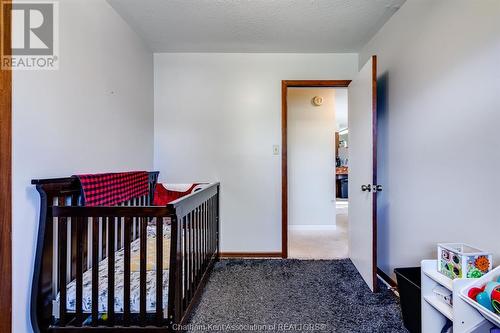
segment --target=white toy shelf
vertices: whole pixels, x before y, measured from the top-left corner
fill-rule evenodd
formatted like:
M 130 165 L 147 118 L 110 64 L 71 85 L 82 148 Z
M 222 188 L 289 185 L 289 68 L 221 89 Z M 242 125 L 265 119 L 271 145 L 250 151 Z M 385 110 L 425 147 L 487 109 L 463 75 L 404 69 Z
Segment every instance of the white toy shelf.
M 496 326 L 484 318 L 476 309 L 466 302 L 460 296 L 461 290 L 467 285 L 471 283 L 472 279 L 458 279 L 452 280 L 439 273 L 437 269 L 438 267 L 437 260 L 423 260 L 421 263 L 421 287 L 422 309 L 422 333 L 439 333 L 449 318 L 453 323 L 453 333 L 490 333 L 490 329 Z M 436 286 L 441 286 L 451 291 L 453 295 L 453 307 L 447 304 L 436 296 L 433 290 Z

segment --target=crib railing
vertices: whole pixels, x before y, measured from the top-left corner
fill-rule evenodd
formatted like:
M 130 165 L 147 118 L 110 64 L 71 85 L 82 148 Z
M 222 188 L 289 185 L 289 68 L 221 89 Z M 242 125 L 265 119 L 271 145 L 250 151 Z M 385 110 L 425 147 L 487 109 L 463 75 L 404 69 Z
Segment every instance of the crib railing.
M 169 293 L 169 316 L 171 323 L 184 324 L 190 312 L 200 296 L 204 285 L 213 266 L 219 255 L 219 183 L 214 183 L 200 191 L 177 200 L 168 205 L 176 213 L 172 220 L 171 258 L 175 255 L 175 268 L 170 270 L 170 281 L 175 287 L 175 293 Z
M 77 192 L 65 192 L 68 197 L 68 201 L 54 202 L 46 208 L 46 214 L 53 232 L 42 240 L 53 248 L 50 263 L 40 263 L 41 266 L 50 264 L 52 271 L 50 281 L 51 293 L 46 293 L 42 287 L 34 298 L 37 304 L 51 304 L 51 313 L 33 317 L 35 332 L 73 332 L 80 330 L 104 331 L 111 328 L 138 331 L 165 330 L 184 323 L 202 291 L 211 269 L 218 258 L 219 248 L 219 183 L 213 183 L 197 192 L 179 199 L 164 207 L 141 206 L 86 207 L 78 205 Z M 147 225 L 156 227 L 156 277 L 156 307 L 154 312 L 146 311 L 147 259 L 151 254 L 147 246 Z M 131 245 L 135 238 L 139 238 L 139 312 L 131 312 Z M 168 308 L 163 308 L 164 255 L 162 235 L 166 224 L 171 225 L 168 297 Z M 99 267 L 103 258 L 108 258 L 106 263 L 108 272 L 107 287 L 106 314 L 99 310 Z M 91 311 L 83 311 L 83 279 L 85 271 L 91 268 Z M 123 311 L 115 313 L 115 274 L 123 274 Z M 74 280 L 75 286 L 75 310 L 67 310 L 67 284 Z M 123 272 L 115 270 L 117 249 L 123 251 Z M 143 204 L 149 203 L 146 199 Z
M 139 222 L 140 252 L 140 288 L 138 326 L 145 326 L 149 323 L 146 317 L 146 271 L 147 245 L 147 229 L 148 223 L 154 224 L 156 229 L 156 320 L 155 326 L 165 326 L 163 303 L 163 225 L 173 214 L 171 207 L 89 207 L 53 206 L 52 211 L 53 217 L 58 219 L 58 276 L 59 284 L 58 321 L 57 326 L 62 327 L 67 325 L 81 327 L 84 319 L 83 306 L 83 273 L 84 261 L 83 254 L 87 243 L 83 241 L 83 235 L 88 229 L 88 224 L 93 225 L 99 222 L 106 224 L 107 234 L 107 258 L 108 272 L 106 326 L 115 326 L 115 241 L 118 232 L 115 227 L 117 220 L 124 224 L 124 238 L 123 315 L 119 321 L 120 325 L 127 327 L 131 325 L 130 298 L 131 250 L 130 245 L 132 241 L 131 228 L 135 220 Z M 67 296 L 65 287 L 68 283 L 67 248 L 67 237 L 72 234 L 68 229 L 68 220 L 72 221 L 71 228 L 76 228 L 76 283 L 75 310 L 74 315 L 66 310 Z M 92 228 L 91 242 L 92 284 L 92 299 L 91 326 L 95 327 L 99 326 L 99 311 L 98 307 L 99 291 L 99 249 L 102 245 L 102 241 L 99 237 L 98 228 Z
M 111 244 L 109 237 L 111 221 L 96 216 L 91 223 L 86 223 L 87 230 L 82 232 L 83 244 L 82 252 L 84 264 L 84 270 L 92 268 L 92 254 L 95 253 L 99 261 L 105 259 L 108 255 L 110 247 L 115 251 L 123 248 L 125 239 L 125 219 L 114 218 L 114 240 Z M 78 252 L 76 238 L 77 225 L 73 226 L 72 218 L 60 217 L 65 224 L 69 234 L 65 238 L 68 244 L 67 251 L 71 254 L 66 256 L 68 268 L 66 273 L 68 281 L 76 278 L 76 256 Z M 57 198 L 54 202 L 52 207 L 81 207 L 79 203 L 80 197 L 75 195 L 69 198 Z M 58 222 L 59 216 L 52 216 L 53 220 L 53 235 L 54 241 L 52 258 L 59 258 L 59 251 L 60 247 L 56 245 L 60 236 Z M 120 206 L 133 207 L 144 207 L 150 206 L 149 200 L 149 196 L 144 195 L 127 201 L 120 204 Z M 140 234 L 140 223 L 138 217 L 133 217 L 128 227 L 131 231 L 131 240 L 133 241 L 139 238 Z M 53 297 L 55 297 L 60 283 L 56 277 L 52 282 Z M 93 253 L 92 238 L 92 234 L 97 232 L 98 242 L 98 246 Z M 57 276 L 57 269 L 59 262 L 54 259 L 53 266 L 53 275 Z
M 32 181 L 40 195 L 40 219 L 38 229 L 35 258 L 32 283 L 30 311 L 31 321 L 34 332 L 46 332 L 53 320 L 53 303 L 58 291 L 58 285 L 57 257 L 58 231 L 56 219 L 52 217 L 52 206 L 82 206 L 82 189 L 77 177 L 64 177 L 66 178 L 36 179 Z M 129 206 L 148 206 L 152 200 L 159 173 L 158 171 L 148 172 L 148 194 L 132 198 L 121 205 Z M 68 280 L 75 278 L 76 267 L 72 264 L 76 262 L 76 243 L 71 241 L 76 238 L 74 234 L 75 228 L 69 227 L 74 236 L 67 237 L 68 242 L 67 255 L 67 265 L 72 268 L 68 271 Z M 100 248 L 99 259 L 106 255 L 105 248 Z M 103 228 L 99 228 L 103 237 Z M 107 243 L 104 238 L 103 246 Z M 71 226 L 71 220 L 67 224 Z M 137 232 L 133 238 L 137 237 Z

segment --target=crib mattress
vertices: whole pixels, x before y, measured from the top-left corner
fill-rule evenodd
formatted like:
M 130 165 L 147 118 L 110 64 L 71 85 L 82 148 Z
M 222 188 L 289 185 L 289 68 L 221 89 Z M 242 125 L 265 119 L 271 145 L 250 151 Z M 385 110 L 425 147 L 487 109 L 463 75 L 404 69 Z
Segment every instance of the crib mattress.
M 148 226 L 147 231 L 147 242 L 148 246 L 147 253 L 146 292 L 146 312 L 156 312 L 156 273 L 154 253 L 155 253 L 156 226 Z M 139 265 L 140 240 L 138 239 L 131 243 L 130 307 L 131 313 L 138 313 L 140 304 L 140 280 Z M 123 297 L 124 285 L 123 281 L 124 265 L 124 251 L 122 249 L 115 252 L 115 288 L 114 309 L 117 314 L 123 312 Z M 99 262 L 99 288 L 98 311 L 102 313 L 107 312 L 108 278 L 108 262 L 107 258 Z M 83 273 L 83 302 L 82 307 L 84 312 L 90 313 L 92 308 L 92 268 Z M 76 311 L 76 281 L 74 280 L 67 285 L 67 309 L 70 313 Z M 163 234 L 164 240 L 163 255 L 164 259 L 163 268 L 168 267 L 168 263 L 170 238 L 170 226 L 165 226 Z M 167 310 L 168 300 L 168 293 L 169 269 L 163 269 L 163 308 Z M 56 298 L 59 300 L 59 293 Z

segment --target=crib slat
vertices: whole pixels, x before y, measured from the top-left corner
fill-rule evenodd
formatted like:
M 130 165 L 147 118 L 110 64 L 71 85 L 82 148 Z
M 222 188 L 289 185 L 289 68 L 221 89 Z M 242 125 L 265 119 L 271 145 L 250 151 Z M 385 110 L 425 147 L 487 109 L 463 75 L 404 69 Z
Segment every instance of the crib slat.
M 107 256 L 108 260 L 108 293 L 107 308 L 108 318 L 107 322 L 108 326 L 114 326 L 114 316 L 115 312 L 114 308 L 115 280 L 115 231 L 116 221 L 114 217 L 108 217 L 107 221 L 108 227 L 107 233 L 108 239 L 108 247 L 107 245 L 108 252 Z
M 209 208 L 208 216 L 207 229 L 207 249 L 209 260 L 211 256 L 211 233 L 211 230 L 213 209 L 212 198 L 210 198 L 208 202 Z
M 85 225 L 87 229 L 83 234 L 85 247 L 84 250 L 84 271 L 89 270 L 91 266 L 91 250 L 92 252 L 91 245 L 91 238 L 92 226 L 90 222 L 89 224 L 88 218 L 84 218 L 84 227 Z
M 66 326 L 67 300 L 67 246 L 67 217 L 60 217 L 58 223 L 58 239 L 59 265 L 60 297 L 59 306 L 59 310 L 60 326 Z
M 195 235 L 196 237 L 196 244 L 197 248 L 195 260 L 196 260 L 196 283 L 197 285 L 200 280 L 201 274 L 201 243 L 200 239 L 201 233 L 201 219 L 202 209 L 200 205 L 197 209 L 196 231 Z
M 188 256 L 188 225 L 189 215 L 183 217 L 182 222 L 183 242 L 184 244 L 182 258 L 183 258 L 184 272 L 182 272 L 183 278 L 184 287 L 183 288 L 184 293 L 183 294 L 183 308 L 184 310 L 187 306 L 188 292 L 188 273 L 189 269 Z
M 197 277 L 197 262 L 196 258 L 197 254 L 197 241 L 196 237 L 197 233 L 196 227 L 197 229 L 198 212 L 198 208 L 195 208 L 193 214 L 193 225 L 192 232 L 193 250 L 192 254 L 193 268 L 191 286 L 192 293 L 191 294 L 191 300 L 194 295 L 196 285 L 195 285 Z
M 197 265 L 198 265 L 197 260 L 197 234 L 198 212 L 198 208 L 195 208 L 193 214 L 192 236 L 193 244 L 192 258 L 193 264 L 192 285 L 191 287 L 193 292 L 192 295 L 194 295 L 194 285 L 197 279 L 197 272 L 198 274 Z
M 214 207 L 213 218 L 212 225 L 213 223 L 212 242 L 212 253 L 214 253 L 216 252 L 217 242 L 217 200 L 218 199 L 214 198 Z
M 208 247 L 209 257 L 211 257 L 212 253 L 212 242 L 211 238 L 212 234 L 212 229 L 213 221 L 212 223 L 213 215 L 213 197 L 209 199 L 210 210 L 209 214 L 208 229 L 208 237 L 207 235 Z
M 202 240 L 203 232 L 203 216 L 204 212 L 203 205 L 200 205 L 200 209 L 198 223 L 198 271 L 199 269 L 198 276 L 198 281 L 202 280 L 201 279 L 201 274 L 203 273 L 202 269 L 203 265 L 203 238 Z
M 207 252 L 208 254 L 207 247 L 207 229 L 208 211 L 209 207 L 208 206 L 208 200 L 204 202 L 204 207 L 203 224 L 202 228 L 203 232 L 202 234 L 203 254 L 203 270 L 204 272 L 207 266 Z
M 114 218 L 113 217 L 114 230 L 117 232 L 114 232 L 114 245 L 113 247 L 115 253 L 119 248 L 118 246 L 119 244 L 119 236 L 120 227 L 118 223 L 118 217 Z
M 193 248 L 194 250 L 193 243 L 193 230 L 194 212 L 191 212 L 189 215 L 188 235 L 189 245 L 188 250 L 189 248 L 188 258 L 189 256 L 189 265 L 188 286 L 188 304 L 191 299 L 193 294 L 192 288 L 193 286 L 192 282 L 193 280 L 193 266 L 194 268 L 193 261 Z
M 68 267 L 71 267 L 68 271 L 68 281 L 71 281 L 72 279 L 76 279 L 76 265 L 77 261 L 76 261 L 78 245 L 76 242 L 76 228 L 73 216 L 68 223 L 69 227 L 68 243 L 69 247 L 68 252 L 69 250 L 67 261 L 68 259 Z M 78 206 L 78 198 L 79 194 L 73 194 L 70 198 L 70 206 Z
M 218 189 L 215 195 L 215 203 L 216 201 L 215 208 L 215 238 L 214 251 L 216 256 L 219 257 L 220 251 L 219 242 L 220 222 L 219 214 L 220 210 L 219 203 L 219 191 Z
M 200 237 L 199 235 L 200 241 L 200 277 L 202 276 L 205 266 L 205 255 L 204 242 L 205 222 L 206 209 L 205 202 L 203 202 L 201 206 L 202 207 L 201 211 L 200 224 Z
M 205 208 L 204 220 L 203 227 L 203 239 L 204 259 L 204 267 L 203 269 L 205 270 L 207 266 L 207 256 L 208 252 L 207 245 L 207 225 L 208 221 L 209 207 L 208 202 L 207 200 L 204 204 Z
M 191 235 L 192 247 L 191 258 L 192 262 L 191 283 L 190 281 L 191 287 L 190 285 L 191 294 L 190 299 L 194 294 L 194 283 L 196 279 L 196 275 L 197 271 L 196 266 L 197 266 L 196 259 L 196 233 L 197 213 L 197 209 L 196 207 L 193 211 L 192 216 Z
M 146 313 L 146 261 L 147 239 L 147 219 L 143 217 L 139 218 L 140 224 L 140 308 L 139 314 L 141 325 L 145 325 Z
M 119 217 L 120 234 L 120 245 L 119 249 L 123 248 L 124 244 L 124 219 L 120 218 Z
M 204 262 L 204 259 L 203 254 L 204 256 L 203 243 L 203 227 L 205 210 L 203 204 L 201 204 L 200 207 L 199 228 L 199 233 L 198 237 L 199 243 L 199 275 L 198 277 L 200 281 L 203 273 Z
M 163 320 L 163 217 L 159 215 L 156 219 L 156 318 L 158 326 L 162 326 Z
M 197 228 L 199 212 L 198 207 L 194 209 L 193 224 L 192 234 L 193 238 L 193 266 L 192 287 L 192 296 L 194 296 L 195 286 L 195 282 L 196 284 L 198 270 L 197 269 L 198 262 L 197 261 L 197 250 L 198 252 L 197 245 Z
M 130 217 L 126 217 L 124 225 L 124 298 L 123 302 L 124 310 L 123 316 L 124 324 L 126 327 L 130 325 L 130 283 L 131 249 L 131 224 L 133 223 L 133 219 Z
M 206 206 L 205 225 L 205 233 L 204 237 L 205 241 L 205 257 L 207 261 L 209 258 L 209 244 L 208 240 L 209 234 L 209 225 L 211 209 L 210 203 L 210 199 L 209 198 L 206 202 Z M 206 265 L 208 266 L 208 261 Z
M 97 217 L 95 221 L 99 223 L 94 223 L 93 226 L 95 226 L 98 228 L 99 234 L 98 245 L 99 243 L 99 260 L 100 260 L 104 259 L 105 255 L 104 254 L 104 243 L 105 245 L 104 236 L 104 225 L 101 217 Z
M 211 200 L 210 198 L 207 202 L 207 208 L 206 227 L 206 236 L 205 234 L 206 242 L 206 253 L 207 259 L 210 259 L 209 239 L 210 235 L 210 231 L 209 226 L 210 228 L 210 223 L 211 209 L 212 211 L 211 204 Z
M 206 207 L 205 202 L 203 202 L 202 205 L 201 221 L 200 232 L 200 242 L 201 246 L 200 257 L 200 267 L 201 271 L 200 276 L 200 281 L 205 268 L 205 247 L 204 249 L 205 244 L 204 240 L 205 226 L 206 219 L 205 218 L 207 210 Z
M 171 243 L 169 279 L 169 283 L 173 283 L 169 287 L 171 292 L 168 293 L 168 312 L 167 312 L 170 322 L 179 322 L 183 308 L 182 302 L 184 291 L 183 293 L 184 288 L 182 276 L 183 268 L 183 262 L 182 258 L 183 252 L 182 245 L 183 239 L 181 238 L 182 234 L 182 225 L 183 217 L 178 218 L 177 215 L 171 218 L 171 232 L 170 237 Z M 181 228 L 179 228 L 179 223 L 181 223 Z M 170 287 L 172 285 L 177 287 Z M 171 291 L 176 290 L 175 293 Z
M 94 327 L 98 327 L 98 307 L 99 285 L 99 253 L 100 243 L 99 245 L 100 235 L 99 218 L 90 218 L 90 222 L 92 225 L 92 321 L 91 325 Z
M 214 198 L 214 208 L 212 226 L 213 224 L 212 239 L 212 253 L 214 253 L 216 252 L 217 242 L 217 200 L 218 199 Z
M 76 231 L 76 269 L 75 267 L 76 275 L 76 303 L 75 310 L 76 314 L 75 321 L 75 326 L 81 326 L 83 317 L 82 303 L 83 299 L 83 254 L 84 248 L 83 231 L 85 230 L 86 224 L 84 224 L 85 219 L 79 217 L 72 219 L 73 223 L 71 224 L 75 225 Z

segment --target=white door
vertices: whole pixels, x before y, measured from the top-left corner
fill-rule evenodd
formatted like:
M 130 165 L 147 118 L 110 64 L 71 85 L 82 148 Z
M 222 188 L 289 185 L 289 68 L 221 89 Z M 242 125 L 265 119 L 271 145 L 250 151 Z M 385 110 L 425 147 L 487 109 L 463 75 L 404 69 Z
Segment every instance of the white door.
M 348 188 L 349 198 L 348 214 L 349 232 L 349 256 L 359 272 L 372 291 L 377 291 L 376 271 L 377 267 L 376 252 L 377 247 L 376 240 L 377 236 L 376 205 L 377 180 L 376 175 L 376 71 L 377 58 L 372 56 L 349 85 L 348 90 L 348 100 L 349 158 L 348 162 L 349 168 Z

